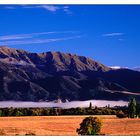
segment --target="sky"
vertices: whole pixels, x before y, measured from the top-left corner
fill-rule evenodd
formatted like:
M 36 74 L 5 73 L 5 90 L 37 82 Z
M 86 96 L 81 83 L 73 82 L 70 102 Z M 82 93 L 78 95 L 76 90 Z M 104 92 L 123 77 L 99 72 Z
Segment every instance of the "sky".
M 7 46 L 18 49 L 23 49 L 32 52 L 40 53 L 50 51 L 57 51 L 75 54 L 85 56 L 93 59 L 105 65 L 110 66 L 118 66 L 132 68 L 140 66 L 140 5 L 0 5 L 0 46 Z

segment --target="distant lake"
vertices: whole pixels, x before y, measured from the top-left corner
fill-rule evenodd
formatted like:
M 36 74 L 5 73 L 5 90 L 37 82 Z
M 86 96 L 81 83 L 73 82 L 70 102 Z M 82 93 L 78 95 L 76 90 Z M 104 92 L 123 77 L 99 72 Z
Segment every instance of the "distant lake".
M 69 108 L 84 107 L 88 107 L 90 102 L 92 102 L 92 106 L 103 107 L 107 106 L 108 105 L 112 106 L 110 107 L 117 106 L 123 106 L 128 105 L 128 102 L 122 101 L 115 101 L 99 100 L 90 100 L 86 101 L 75 101 L 63 103 L 46 102 L 31 102 L 15 101 L 0 101 L 0 108 L 10 107 L 23 108 L 29 107 L 33 108 L 40 107 L 54 107 Z

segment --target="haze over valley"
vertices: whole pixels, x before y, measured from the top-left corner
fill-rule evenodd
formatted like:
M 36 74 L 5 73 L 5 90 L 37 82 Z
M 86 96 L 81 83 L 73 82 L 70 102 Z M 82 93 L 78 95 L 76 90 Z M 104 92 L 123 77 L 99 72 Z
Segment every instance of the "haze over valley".
M 132 96 L 139 100 L 140 98 L 140 85 L 139 87 L 140 79 L 140 72 L 128 69 L 123 68 L 117 69 L 113 69 L 87 57 L 74 55 L 69 53 L 54 52 L 34 53 L 29 52 L 22 50 L 15 49 L 4 46 L 0 46 L 0 87 L 0 101 L 33 101 L 37 102 L 46 101 L 56 101 L 61 100 L 61 102 L 95 100 L 100 100 L 117 101 L 121 100 L 124 101 L 128 101 Z
M 16 102 L 22 104 L 30 102 L 35 102 L 39 106 L 43 104 L 53 106 L 60 104 L 67 106 L 72 106 L 71 103 L 76 106 L 83 105 L 91 100 L 98 105 L 116 104 L 125 105 L 133 97 L 140 101 L 140 72 L 139 63 L 140 41 L 139 37 L 140 27 L 139 29 L 140 21 L 139 17 L 140 15 L 140 6 L 112 5 L 108 6 L 102 5 L 94 6 L 96 5 L 36 5 L 0 5 L 0 57 L 0 100 L 3 105 L 11 103 L 16 106 Z

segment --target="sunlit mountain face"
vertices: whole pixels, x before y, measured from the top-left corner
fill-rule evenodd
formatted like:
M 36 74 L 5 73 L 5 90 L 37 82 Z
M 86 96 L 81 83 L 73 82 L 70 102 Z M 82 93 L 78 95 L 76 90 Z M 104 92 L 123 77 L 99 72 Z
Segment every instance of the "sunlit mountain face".
M 75 55 L 68 53 L 55 52 L 33 53 L 25 51 L 2 46 L 0 49 L 0 100 L 3 101 L 11 100 L 20 101 L 55 101 L 61 100 L 62 102 L 73 101 L 94 100 L 92 99 L 107 100 L 128 100 L 132 96 L 136 97 L 139 101 L 140 95 L 140 85 L 139 87 L 140 79 L 140 72 L 135 71 L 127 69 L 113 69 L 102 64 L 92 59 L 82 56 Z

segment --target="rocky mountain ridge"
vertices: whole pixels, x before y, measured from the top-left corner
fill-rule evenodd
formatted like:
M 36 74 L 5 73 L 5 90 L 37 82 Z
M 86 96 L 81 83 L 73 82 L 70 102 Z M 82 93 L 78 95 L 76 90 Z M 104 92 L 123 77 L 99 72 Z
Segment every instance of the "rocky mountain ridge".
M 82 56 L 73 55 L 68 53 L 55 52 L 35 53 L 28 52 L 23 50 L 13 49 L 8 47 L 2 46 L 0 49 L 0 100 L 2 101 L 6 100 L 27 101 L 50 101 L 59 99 L 72 101 L 75 100 L 103 99 L 110 100 L 128 100 L 131 96 L 135 96 L 138 99 L 140 99 L 140 72 L 135 71 L 127 69 L 112 69 L 104 65 L 89 58 Z

